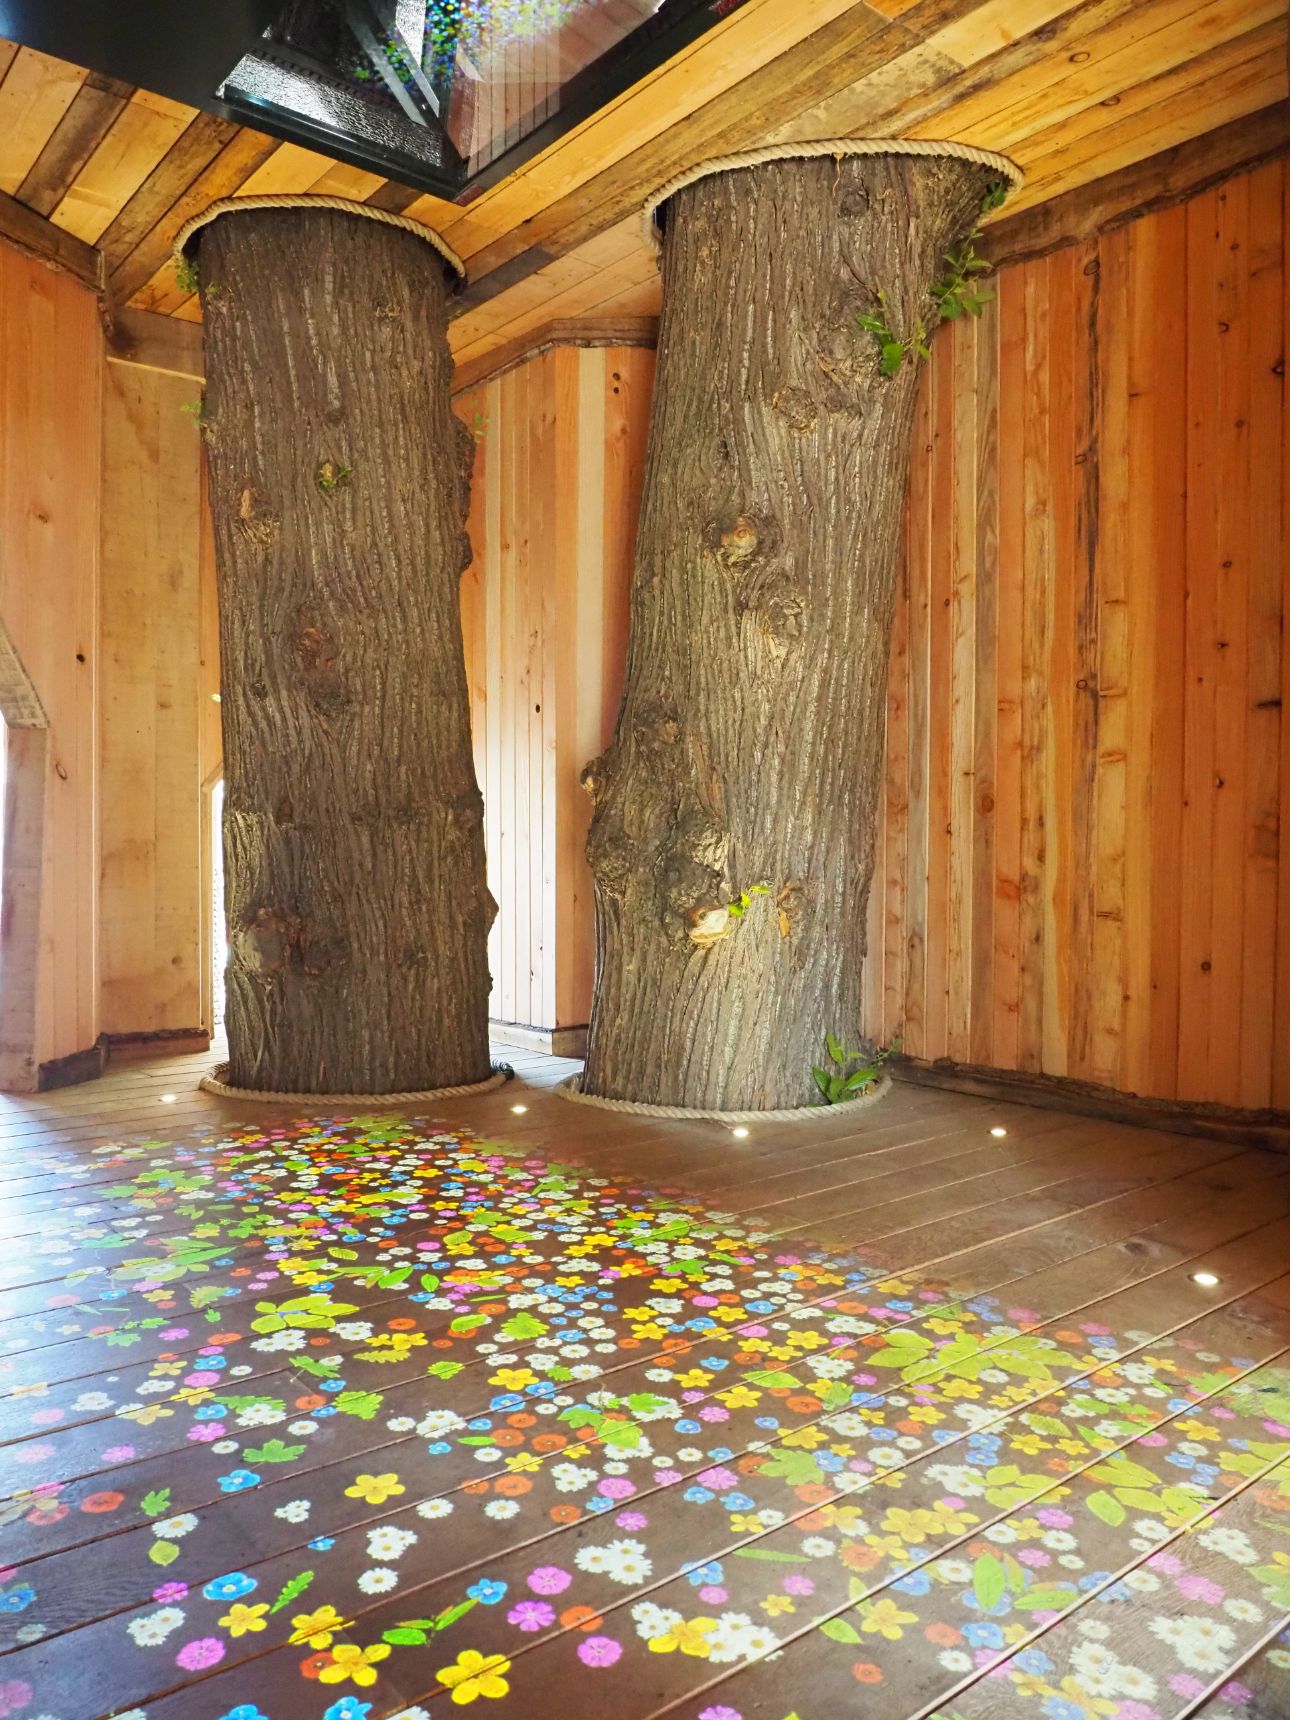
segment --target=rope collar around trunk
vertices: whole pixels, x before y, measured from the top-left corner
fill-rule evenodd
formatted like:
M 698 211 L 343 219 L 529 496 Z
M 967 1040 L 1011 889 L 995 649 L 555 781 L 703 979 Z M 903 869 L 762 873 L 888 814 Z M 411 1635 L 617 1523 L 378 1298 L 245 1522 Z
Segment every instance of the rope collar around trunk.
M 574 1074 L 557 1085 L 554 1091 L 564 1099 L 626 1114 L 689 1121 L 714 1120 L 726 1124 L 779 1123 L 821 1121 L 873 1105 L 887 1096 L 892 1087 L 891 1077 L 883 1074 L 874 1085 L 841 1106 L 815 1105 L 778 1109 L 733 1111 L 660 1105 L 597 1096 L 583 1092 L 580 1086 L 581 1074 Z
M 325 195 L 297 194 L 267 194 L 219 199 L 184 223 L 176 235 L 172 249 L 176 263 L 183 259 L 188 242 L 200 229 L 224 214 L 248 212 L 257 209 L 334 209 L 407 231 L 429 244 L 460 279 L 465 279 L 466 269 L 460 257 L 437 232 L 405 215 L 394 213 L 360 201 Z
M 1000 154 L 957 142 L 919 139 L 870 139 L 836 138 L 769 145 L 733 154 L 714 157 L 676 175 L 653 193 L 642 212 L 647 240 L 657 251 L 661 250 L 662 237 L 658 219 L 660 209 L 677 191 L 705 177 L 781 160 L 828 158 L 840 160 L 845 157 L 894 154 L 961 159 L 993 169 L 1015 189 L 1022 184 L 1024 175 L 1018 164 Z
M 222 1097 L 254 1102 L 315 1105 L 326 1104 L 360 1105 L 369 1109 L 375 1105 L 396 1105 L 482 1094 L 495 1089 L 513 1078 L 514 1072 L 508 1064 L 493 1064 L 490 1076 L 481 1081 L 426 1090 L 412 1090 L 389 1093 L 307 1093 L 254 1090 L 228 1085 L 224 1078 L 229 1072 L 229 1063 L 221 1063 L 198 1083 L 201 1089 Z

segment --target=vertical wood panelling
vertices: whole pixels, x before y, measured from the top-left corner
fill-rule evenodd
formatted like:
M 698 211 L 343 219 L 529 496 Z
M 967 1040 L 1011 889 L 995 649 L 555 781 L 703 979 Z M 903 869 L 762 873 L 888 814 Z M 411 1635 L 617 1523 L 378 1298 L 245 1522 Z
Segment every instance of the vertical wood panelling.
M 590 809 L 579 783 L 582 767 L 607 743 L 616 714 L 624 658 L 628 587 L 643 466 L 654 355 L 647 349 L 558 347 L 458 396 L 457 413 L 476 427 L 477 447 L 470 525 L 474 559 L 463 580 L 462 599 L 477 767 L 484 798 L 490 887 L 500 907 L 490 942 L 493 1018 L 547 1030 L 586 1023 L 589 1012 L 594 942 L 591 885 L 582 850 Z
M 100 943 L 101 1026 L 108 1034 L 193 1029 L 202 1024 L 204 974 L 200 713 L 202 621 L 200 436 L 183 405 L 192 395 L 192 382 L 137 366 L 108 364 L 104 401 L 100 632 Z
M 96 968 L 97 784 L 96 706 L 100 439 L 102 339 L 95 297 L 71 279 L 0 245 L 0 613 L 48 716 L 35 1047 L 36 1062 L 62 1057 L 91 1046 L 99 1030 Z
M 870 960 L 886 970 L 866 981 L 873 1028 L 917 1055 L 1079 1078 L 1148 1095 L 1256 1107 L 1290 1102 L 1290 846 L 1280 838 L 1290 806 L 1284 371 L 1286 284 L 1285 164 L 1278 161 L 1092 242 L 1004 272 L 988 317 L 941 331 L 924 384 L 910 492 L 908 546 L 893 647 L 887 804 L 879 876 L 886 880 L 886 935 L 872 940 Z

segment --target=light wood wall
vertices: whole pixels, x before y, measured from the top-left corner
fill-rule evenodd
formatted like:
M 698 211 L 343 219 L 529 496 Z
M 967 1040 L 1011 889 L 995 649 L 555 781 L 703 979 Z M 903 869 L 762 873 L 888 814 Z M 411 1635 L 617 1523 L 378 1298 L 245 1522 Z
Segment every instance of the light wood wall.
M 456 410 L 478 438 L 469 529 L 476 556 L 463 581 L 463 615 L 477 770 L 484 797 L 490 890 L 500 906 L 490 942 L 494 1019 L 548 1030 L 583 1024 L 588 1020 L 594 952 L 591 881 L 582 851 L 591 808 L 578 777 L 611 735 L 621 686 L 627 600 L 655 356 L 648 348 L 562 346 L 522 363 L 456 399 Z
M 95 299 L 81 285 L 6 246 L 0 246 L 0 615 L 50 721 L 41 747 L 11 738 L 11 758 L 22 768 L 43 756 L 44 793 L 39 875 L 39 959 L 34 1002 L 34 1032 L 26 1045 L 8 1045 L 0 1079 L 18 1087 L 34 1082 L 35 1066 L 91 1047 L 99 1030 L 96 965 L 97 761 L 96 712 L 99 488 L 102 338 Z M 38 781 L 25 809 L 29 815 L 40 798 Z
M 201 449 L 198 425 L 182 408 L 200 392 L 196 382 L 133 364 L 108 363 L 104 401 L 100 636 L 101 852 L 99 966 L 102 1030 L 112 1035 L 196 1030 L 208 1017 L 204 1012 L 207 872 L 204 868 L 199 733 L 209 699 L 198 675 L 202 610 L 200 570 Z
M 1155 1097 L 1290 1108 L 1290 841 L 1290 606 L 1284 538 L 1290 494 L 1283 400 L 1287 289 L 1284 160 L 1090 242 L 1002 272 L 988 315 L 939 334 L 921 398 L 909 512 L 908 554 L 893 643 L 885 817 L 870 908 L 869 1027 L 915 1056 L 1078 1078 Z

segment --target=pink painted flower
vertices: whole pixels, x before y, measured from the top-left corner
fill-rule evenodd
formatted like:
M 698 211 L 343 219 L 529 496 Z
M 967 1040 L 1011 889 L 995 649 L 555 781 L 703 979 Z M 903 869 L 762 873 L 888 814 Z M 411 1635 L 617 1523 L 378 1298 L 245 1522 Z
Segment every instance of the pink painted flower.
M 1217 1605 L 1221 1603 L 1225 1594 L 1224 1588 L 1211 1580 L 1199 1574 L 1191 1573 L 1179 1577 L 1176 1584 L 1178 1591 L 1188 1598 L 1210 1605 Z
M 628 1477 L 606 1477 L 601 1483 L 600 1488 L 601 1493 L 607 1497 L 617 1499 L 631 1497 L 636 1491 L 636 1485 Z
M 175 1580 L 163 1584 L 153 1591 L 153 1599 L 159 1603 L 166 1604 L 177 1602 L 185 1598 L 190 1590 L 186 1582 Z
M 225 1644 L 218 1638 L 209 1637 L 191 1641 L 183 1646 L 176 1657 L 176 1663 L 182 1668 L 189 1671 L 201 1670 L 215 1665 L 224 1658 Z
M 653 1479 L 660 1486 L 668 1486 L 679 1482 L 682 1478 L 681 1472 L 670 1469 L 655 1471 Z
M 0 1685 L 0 1720 L 17 1713 L 31 1703 L 33 1695 L 32 1686 L 23 1680 L 10 1680 Z
M 1205 1688 L 1201 1680 L 1188 1673 L 1177 1673 L 1169 1679 L 1169 1687 L 1178 1695 L 1189 1699 L 1201 1695 Z
M 708 1422 L 721 1422 L 729 1419 L 729 1412 L 723 1405 L 707 1405 L 699 1411 L 699 1419 Z
M 737 1487 L 739 1478 L 733 1471 L 723 1467 L 717 1467 L 701 1471 L 697 1479 L 702 1485 L 720 1492 Z
M 621 1644 L 610 1638 L 598 1635 L 589 1637 L 580 1643 L 577 1651 L 580 1659 L 586 1666 L 598 1668 L 612 1666 L 622 1655 Z
M 635 1531 L 644 1529 L 648 1523 L 647 1515 L 638 1511 L 629 1510 L 619 1513 L 615 1520 L 617 1525 L 626 1530 Z
M 1221 1698 L 1240 1706 L 1248 1704 L 1253 1698 L 1253 1691 L 1247 1686 L 1237 1681 L 1231 1681 L 1220 1692 Z
M 699 1590 L 699 1595 L 705 1604 L 716 1606 L 722 1605 L 729 1599 L 728 1592 L 723 1586 L 706 1585 Z
M 530 1632 L 537 1631 L 547 1628 L 554 1622 L 555 1616 L 554 1609 L 545 1601 L 523 1600 L 516 1604 L 507 1615 L 508 1621 L 521 1631 Z
M 1070 1527 L 1073 1521 L 1071 1515 L 1057 1508 L 1048 1507 L 1038 1511 L 1036 1515 L 1039 1522 L 1047 1528 L 1054 1529 L 1065 1529 Z
M 782 1580 L 780 1587 L 789 1595 L 806 1596 L 814 1592 L 815 1588 L 814 1581 L 806 1575 L 797 1573 L 791 1573 Z
M 570 1573 L 558 1567 L 548 1565 L 536 1568 L 527 1579 L 528 1585 L 535 1593 L 546 1595 L 559 1594 L 569 1587 L 572 1579 Z
M 722 1703 L 708 1707 L 701 1712 L 697 1720 L 743 1720 L 740 1712 L 726 1704 Z
M 225 1436 L 226 1428 L 223 1423 L 198 1423 L 189 1428 L 187 1437 L 190 1441 L 199 1442 L 212 1442 Z
M 104 1460 L 110 1463 L 124 1463 L 133 1459 L 136 1454 L 135 1448 L 131 1445 L 118 1445 L 106 1448 L 102 1454 Z

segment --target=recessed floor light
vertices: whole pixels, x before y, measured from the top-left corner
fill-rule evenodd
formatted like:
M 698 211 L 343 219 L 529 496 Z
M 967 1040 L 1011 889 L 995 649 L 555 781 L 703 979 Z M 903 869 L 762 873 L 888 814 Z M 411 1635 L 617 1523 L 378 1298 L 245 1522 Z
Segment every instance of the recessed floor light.
M 732 1133 L 735 1138 L 742 1139 L 747 1138 L 750 1132 L 748 1128 L 743 1126 L 738 1126 L 732 1129 Z
M 1198 1271 L 1192 1275 L 1194 1282 L 1204 1287 L 1216 1287 L 1220 1282 L 1219 1276 L 1209 1271 Z
M 512 1112 L 515 1114 L 524 1114 L 527 1110 L 527 1106 L 523 1104 L 516 1104 L 511 1107 Z
M 169 1104 L 176 1102 L 176 1094 L 167 1093 L 160 1096 L 160 1102 Z
M 1003 1137 L 1007 1135 L 1007 1128 L 997 1125 L 991 1128 L 990 1132 L 992 1136 L 999 1138 Z

